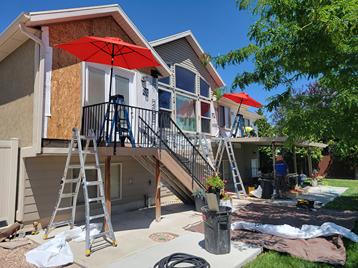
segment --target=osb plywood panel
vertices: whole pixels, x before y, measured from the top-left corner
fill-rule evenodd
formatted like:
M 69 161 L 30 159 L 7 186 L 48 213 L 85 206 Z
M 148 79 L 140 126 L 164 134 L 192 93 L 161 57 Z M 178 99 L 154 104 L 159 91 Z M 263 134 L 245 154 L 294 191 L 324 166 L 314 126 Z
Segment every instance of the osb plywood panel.
M 51 116 L 47 122 L 47 138 L 52 139 L 71 139 L 72 133 L 72 128 L 76 126 L 80 127 L 81 119 L 81 61 L 75 56 L 59 48 L 52 46 L 55 44 L 59 44 L 73 41 L 87 35 L 89 36 L 104 37 L 108 36 L 117 37 L 128 43 L 135 44 L 118 24 L 110 17 L 101 18 L 50 25 L 49 28 L 49 43 L 53 48 L 52 74 L 51 87 Z M 139 70 L 150 75 L 151 68 L 144 68 Z

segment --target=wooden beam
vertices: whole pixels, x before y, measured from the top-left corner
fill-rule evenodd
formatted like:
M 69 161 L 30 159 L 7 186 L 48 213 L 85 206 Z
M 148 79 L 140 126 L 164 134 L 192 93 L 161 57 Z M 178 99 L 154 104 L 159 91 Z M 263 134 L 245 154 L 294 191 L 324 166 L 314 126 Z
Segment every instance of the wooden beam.
M 276 148 L 275 146 L 275 142 L 272 142 L 272 148 L 273 164 L 273 174 L 275 179 L 276 173 L 275 167 L 276 161 L 276 156 L 275 152 Z
M 312 163 L 311 154 L 311 150 L 309 146 L 308 151 L 308 173 L 309 173 L 307 177 L 311 177 L 312 175 Z
M 293 145 L 292 148 L 293 157 L 294 163 L 294 173 L 297 173 L 297 162 L 296 158 L 295 145 Z
M 160 192 L 160 188 L 158 188 L 159 184 L 160 184 L 161 170 L 160 166 L 160 162 L 156 157 L 156 220 L 158 223 L 161 219 L 161 203 Z
M 105 198 L 106 204 L 108 211 L 109 216 L 111 219 L 111 156 L 105 156 Z M 106 219 L 105 220 L 105 231 L 109 231 Z

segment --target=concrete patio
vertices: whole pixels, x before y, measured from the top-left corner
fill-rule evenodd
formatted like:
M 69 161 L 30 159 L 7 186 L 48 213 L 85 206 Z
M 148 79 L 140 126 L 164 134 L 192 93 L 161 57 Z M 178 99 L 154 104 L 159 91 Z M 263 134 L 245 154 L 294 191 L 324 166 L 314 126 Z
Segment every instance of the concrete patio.
M 232 268 L 241 267 L 254 259 L 262 252 L 262 248 L 239 242 L 235 242 L 231 241 L 231 251 L 229 254 L 219 255 L 210 254 L 205 250 L 204 235 L 200 233 L 191 232 L 183 229 L 187 225 L 195 223 L 202 219 L 202 214 L 195 211 L 194 206 L 184 204 L 179 201 L 176 201 L 174 196 L 163 198 L 162 215 L 160 223 L 155 221 L 155 207 L 146 208 L 141 210 L 112 215 L 112 222 L 118 244 L 118 246 L 114 247 L 103 239 L 97 239 L 93 245 L 90 258 L 85 256 L 85 242 L 76 243 L 68 242 L 74 255 L 74 261 L 77 265 L 90 268 L 99 267 L 113 268 L 116 267 L 128 267 L 135 268 L 152 267 L 161 259 L 175 253 L 185 253 L 201 257 L 208 261 L 212 267 L 219 267 L 225 261 L 225 267 Z M 325 204 L 332 200 L 344 192 L 348 188 L 340 187 L 319 186 L 309 188 L 307 193 L 298 197 L 322 202 Z M 267 200 L 249 197 L 249 198 L 232 199 L 234 208 L 238 208 L 252 202 L 270 202 L 295 205 L 297 197 L 292 200 Z M 155 233 L 171 233 L 179 236 L 179 237 L 164 243 L 157 242 L 150 239 L 149 236 Z M 49 240 L 42 239 L 44 232 L 43 230 L 37 235 L 28 237 L 41 245 Z M 70 228 L 66 227 L 58 228 L 50 233 L 49 239 L 53 238 L 57 234 Z M 84 224 L 78 222 L 77 226 Z

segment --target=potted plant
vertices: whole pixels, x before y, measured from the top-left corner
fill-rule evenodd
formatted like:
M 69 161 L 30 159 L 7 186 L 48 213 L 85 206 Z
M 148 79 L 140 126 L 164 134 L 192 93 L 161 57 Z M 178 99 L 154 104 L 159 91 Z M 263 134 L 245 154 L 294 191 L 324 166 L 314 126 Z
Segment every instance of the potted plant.
M 204 189 L 198 188 L 193 192 L 192 196 L 194 197 L 195 203 L 195 207 L 197 212 L 201 212 L 201 208 L 205 205 L 205 195 L 206 191 Z
M 218 202 L 219 204 L 220 195 L 220 191 L 224 189 L 225 187 L 226 179 L 225 181 L 220 178 L 220 172 L 217 172 L 217 173 L 214 171 L 212 176 L 208 176 L 208 178 L 203 177 L 202 179 L 205 180 L 205 184 L 207 187 L 207 192 L 209 193 L 213 193 L 217 195 Z
M 232 200 L 232 196 L 233 194 L 226 192 L 228 191 L 223 191 L 220 196 L 221 200 L 220 198 L 220 205 L 223 206 L 231 207 L 232 209 L 233 205 Z

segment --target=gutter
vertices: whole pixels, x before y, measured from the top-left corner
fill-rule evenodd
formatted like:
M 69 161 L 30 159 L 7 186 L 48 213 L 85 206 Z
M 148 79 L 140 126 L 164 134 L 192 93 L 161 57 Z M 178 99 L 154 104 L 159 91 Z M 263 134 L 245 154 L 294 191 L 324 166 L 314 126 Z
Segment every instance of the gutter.
M 18 198 L 16 216 L 16 221 L 23 221 L 24 211 L 25 187 L 25 178 L 26 174 L 25 159 L 29 157 L 35 157 L 36 155 L 41 153 L 42 127 L 43 123 L 43 105 L 44 83 L 44 74 L 45 52 L 45 45 L 43 41 L 26 30 L 26 27 L 23 22 L 19 22 L 19 28 L 23 34 L 27 36 L 37 43 L 40 47 L 40 53 L 38 53 L 38 49 L 35 50 L 35 69 L 37 71 L 35 79 L 34 94 L 33 126 L 32 141 L 32 146 L 20 149 L 19 177 L 18 194 Z M 40 58 L 39 63 L 36 59 Z

